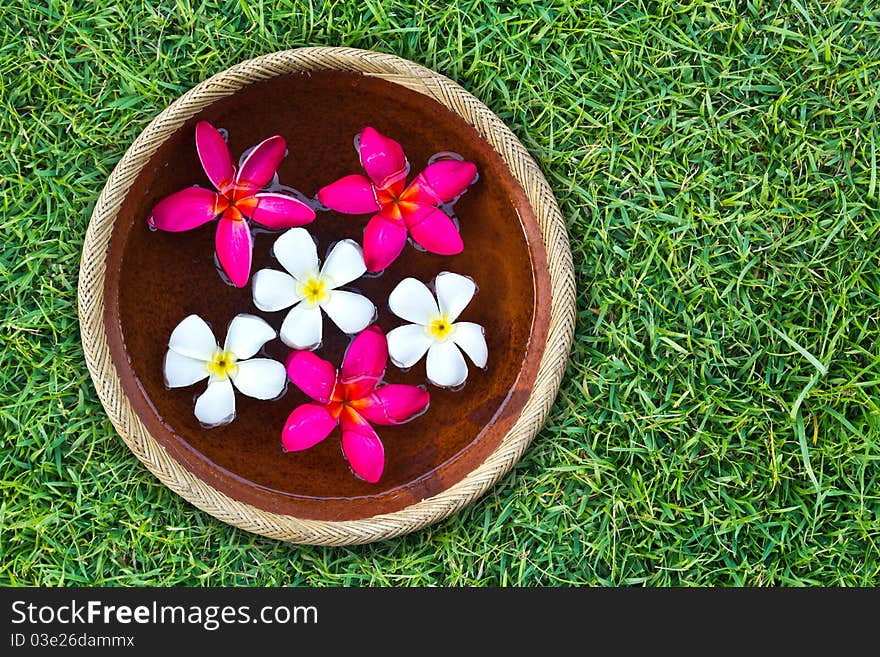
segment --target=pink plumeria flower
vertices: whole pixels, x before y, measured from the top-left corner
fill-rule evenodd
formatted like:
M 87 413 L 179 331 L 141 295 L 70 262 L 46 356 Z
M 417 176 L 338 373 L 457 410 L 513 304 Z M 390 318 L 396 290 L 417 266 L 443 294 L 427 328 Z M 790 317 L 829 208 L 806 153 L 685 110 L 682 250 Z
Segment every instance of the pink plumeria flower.
M 389 295 L 389 307 L 395 315 L 413 323 L 393 329 L 387 336 L 390 358 L 400 368 L 410 368 L 427 353 L 426 371 L 429 381 L 438 387 L 455 387 L 464 383 L 468 375 L 468 368 L 461 351 L 465 352 L 477 367 L 485 368 L 489 356 L 483 326 L 470 322 L 456 322 L 459 316 L 474 296 L 477 287 L 471 278 L 451 272 L 441 272 L 434 280 L 437 300 L 426 285 L 413 278 L 403 279 Z
M 308 351 L 294 351 L 287 359 L 287 374 L 292 382 L 315 401 L 295 408 L 286 421 L 282 434 L 282 445 L 286 451 L 299 451 L 307 449 L 324 440 L 337 425 L 341 424 L 343 452 L 354 474 L 372 484 L 380 480 L 384 467 L 384 446 L 370 423 L 385 426 L 405 423 L 424 412 L 429 405 L 429 393 L 422 388 L 410 385 L 392 384 L 378 385 L 385 371 L 388 355 L 386 338 L 379 328 L 373 325 L 362 332 L 352 341 L 344 357 L 341 371 L 337 372 L 332 364 Z
M 164 363 L 165 384 L 170 388 L 187 387 L 208 378 L 207 390 L 196 399 L 195 416 L 204 426 L 213 427 L 231 422 L 235 415 L 235 400 L 233 385 L 243 394 L 261 400 L 275 399 L 284 391 L 286 383 L 285 366 L 281 363 L 269 358 L 252 358 L 264 344 L 277 336 L 275 330 L 262 319 L 253 315 L 241 314 L 235 316 L 229 326 L 224 346 L 220 347 L 207 323 L 194 313 L 182 320 L 172 332 Z
M 200 187 L 191 187 L 169 195 L 155 206 L 148 220 L 149 226 L 166 231 L 179 232 L 196 228 L 220 215 L 215 240 L 216 252 L 221 266 L 235 287 L 245 287 L 250 274 L 253 242 L 245 217 L 272 229 L 290 228 L 311 222 L 316 216 L 311 208 L 296 198 L 282 193 L 259 191 L 271 182 L 286 152 L 286 141 L 279 135 L 272 136 L 262 142 L 251 151 L 237 171 L 225 141 L 219 131 L 205 120 L 196 124 L 196 146 L 203 169 L 216 191 Z
M 274 254 L 286 272 L 263 268 L 255 273 L 253 280 L 253 302 L 261 311 L 272 312 L 292 307 L 284 319 L 279 332 L 281 339 L 287 346 L 297 349 L 313 349 L 320 345 L 323 335 L 322 309 L 344 333 L 353 334 L 360 332 L 372 322 L 377 312 L 373 303 L 363 295 L 339 288 L 361 277 L 366 271 L 361 247 L 353 240 L 347 239 L 337 242 L 328 254 L 321 268 L 315 242 L 305 228 L 292 228 L 281 235 L 275 242 L 273 248 Z
M 461 195 L 475 179 L 477 171 L 474 163 L 452 159 L 436 161 L 428 166 L 407 186 L 408 163 L 400 144 L 367 126 L 360 135 L 359 150 L 361 162 L 368 177 L 358 174 L 346 176 L 320 190 L 317 197 L 328 208 L 347 214 L 375 213 L 366 226 L 364 237 L 364 251 L 367 268 L 375 273 L 388 267 L 402 251 L 408 234 L 427 251 L 443 255 L 454 255 L 463 251 L 463 243 L 458 230 L 450 217 L 437 206 L 451 202 Z

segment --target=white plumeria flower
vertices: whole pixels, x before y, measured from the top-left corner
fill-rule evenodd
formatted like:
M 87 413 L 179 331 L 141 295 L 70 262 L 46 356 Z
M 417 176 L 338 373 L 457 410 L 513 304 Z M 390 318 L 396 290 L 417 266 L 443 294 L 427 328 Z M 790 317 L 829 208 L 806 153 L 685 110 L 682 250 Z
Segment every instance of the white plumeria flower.
M 439 387 L 455 387 L 465 382 L 469 370 L 461 352 L 465 352 L 477 367 L 484 368 L 487 362 L 488 352 L 483 326 L 470 322 L 455 322 L 458 317 L 474 296 L 477 288 L 471 278 L 450 272 L 441 272 L 435 279 L 437 302 L 428 287 L 414 278 L 406 278 L 399 283 L 389 296 L 389 307 L 396 316 L 414 323 L 395 328 L 387 334 L 390 359 L 400 368 L 409 368 L 419 361 L 427 351 L 426 372 L 430 382 Z
M 287 377 L 284 365 L 274 360 L 265 358 L 252 358 L 265 343 L 276 337 L 276 333 L 268 323 L 254 315 L 238 314 L 229 325 L 224 346 L 220 348 L 210 328 L 202 318 L 194 314 L 182 320 L 172 332 L 164 363 L 165 384 L 170 388 L 187 387 L 209 377 L 207 390 L 196 399 L 195 416 L 204 426 L 213 427 L 231 422 L 235 415 L 235 400 L 233 385 L 243 394 L 261 400 L 275 399 L 284 391 Z
M 373 321 L 376 311 L 374 304 L 364 296 L 353 292 L 338 289 L 363 275 L 366 271 L 362 248 L 350 238 L 338 242 L 329 253 L 320 269 L 316 246 L 309 233 L 303 228 L 292 228 L 281 235 L 274 244 L 274 254 L 286 272 L 269 269 L 261 269 L 253 276 L 253 296 L 256 307 L 264 311 L 271 312 L 293 307 L 285 318 L 280 329 L 280 337 L 287 346 L 297 349 L 309 349 L 317 347 L 322 341 L 322 309 L 344 333 L 353 334 L 362 331 Z

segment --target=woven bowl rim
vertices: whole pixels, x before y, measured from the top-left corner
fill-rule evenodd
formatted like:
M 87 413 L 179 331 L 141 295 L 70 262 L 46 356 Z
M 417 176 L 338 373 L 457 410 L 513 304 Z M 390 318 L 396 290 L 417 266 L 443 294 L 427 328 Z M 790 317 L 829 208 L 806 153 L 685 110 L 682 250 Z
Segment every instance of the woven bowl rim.
M 149 123 L 117 163 L 97 201 L 86 232 L 81 260 L 78 293 L 80 328 L 86 363 L 100 400 L 118 434 L 133 453 L 164 484 L 203 511 L 227 523 L 250 532 L 285 541 L 318 545 L 342 545 L 366 543 L 396 537 L 441 521 L 481 496 L 512 468 L 526 450 L 545 421 L 555 399 L 568 359 L 574 329 L 575 289 L 571 255 L 565 224 L 551 188 L 534 160 L 514 134 L 490 109 L 459 85 L 444 76 L 396 55 L 343 47 L 305 47 L 271 53 L 238 64 L 207 79 L 179 97 Z M 106 263 L 114 223 L 129 187 L 162 142 L 202 108 L 253 83 L 286 74 L 313 70 L 343 70 L 381 78 L 433 98 L 465 120 L 498 152 L 528 197 L 543 238 L 550 278 L 551 308 L 546 344 L 531 394 L 517 420 L 488 458 L 457 483 L 434 496 L 394 512 L 357 520 L 333 521 L 307 519 L 265 511 L 232 498 L 203 481 L 170 456 L 144 426 L 127 397 L 111 356 L 104 321 L 104 294 Z

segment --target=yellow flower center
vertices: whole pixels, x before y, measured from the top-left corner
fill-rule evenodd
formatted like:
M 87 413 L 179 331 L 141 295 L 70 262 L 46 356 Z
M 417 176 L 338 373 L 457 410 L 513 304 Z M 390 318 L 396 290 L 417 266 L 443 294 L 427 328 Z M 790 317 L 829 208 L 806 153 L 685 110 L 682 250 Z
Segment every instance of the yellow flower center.
M 316 305 L 327 299 L 329 295 L 329 291 L 326 281 L 319 278 L 311 278 L 304 283 L 302 287 L 302 293 L 306 302 L 312 305 Z
M 428 331 L 431 337 L 439 341 L 445 340 L 453 332 L 453 325 L 444 314 L 432 321 L 428 327 Z
M 218 349 L 213 355 L 207 366 L 208 369 L 214 378 L 224 379 L 235 374 L 238 368 L 235 355 L 231 352 Z

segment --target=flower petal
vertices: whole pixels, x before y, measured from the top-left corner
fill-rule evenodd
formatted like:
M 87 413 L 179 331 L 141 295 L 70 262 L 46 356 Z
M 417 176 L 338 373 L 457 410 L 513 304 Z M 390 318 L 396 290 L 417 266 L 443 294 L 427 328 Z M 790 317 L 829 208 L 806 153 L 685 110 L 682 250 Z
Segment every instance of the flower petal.
M 322 339 L 322 317 L 320 307 L 309 307 L 304 304 L 299 304 L 290 310 L 283 322 L 279 332 L 280 338 L 287 346 L 297 349 L 311 349 L 319 345 Z
M 470 162 L 454 160 L 442 160 L 434 163 L 425 168 L 413 181 L 408 187 L 403 195 L 406 200 L 436 205 L 449 202 L 462 194 L 475 179 L 477 171 L 476 165 Z
M 249 201 L 253 200 L 253 207 L 245 211 L 245 214 L 258 223 L 270 228 L 279 229 L 301 226 L 314 220 L 315 214 L 311 207 L 294 197 L 286 194 L 271 192 L 262 192 L 254 195 Z
M 340 378 L 340 382 L 353 388 L 349 390 L 351 398 L 357 399 L 362 397 L 372 390 L 383 375 L 386 367 L 388 354 L 386 338 L 379 327 L 374 325 L 359 333 L 349 346 L 344 357 Z
M 188 316 L 178 324 L 172 332 L 169 341 L 169 348 L 181 355 L 206 362 L 210 360 L 214 353 L 219 347 L 211 329 L 203 319 L 197 315 L 193 314 Z
M 411 204 L 415 209 L 406 211 L 403 216 L 408 229 L 414 240 L 429 252 L 444 255 L 454 255 L 460 253 L 464 247 L 459 231 L 449 216 L 441 210 L 430 206 L 418 204 Z
M 308 231 L 303 228 L 292 228 L 284 233 L 274 242 L 273 251 L 276 258 L 285 270 L 298 280 L 303 281 L 313 276 L 317 275 L 319 266 L 316 245 Z
M 254 305 L 259 309 L 266 312 L 272 312 L 288 308 L 302 299 L 298 291 L 299 286 L 294 278 L 288 273 L 271 269 L 262 269 L 254 274 L 252 281 Z
M 227 330 L 227 335 L 224 346 L 224 350 L 231 351 L 239 361 L 250 358 L 267 342 L 275 338 L 277 334 L 273 328 L 262 318 L 249 314 L 238 314 L 233 318 Z
M 215 248 L 221 266 L 233 284 L 240 288 L 246 285 L 250 274 L 252 254 L 252 238 L 249 227 L 244 220 L 231 219 L 224 215 L 219 221 L 215 238 Z
M 203 394 L 198 397 L 195 406 L 195 416 L 202 424 L 211 427 L 229 423 L 235 418 L 235 401 L 233 387 L 228 377 L 219 380 L 211 381 Z
M 372 272 L 378 272 L 390 266 L 403 250 L 408 233 L 405 225 L 401 222 L 390 219 L 381 214 L 376 214 L 371 218 L 366 227 L 364 235 L 364 258 L 367 269 Z
M 414 278 L 405 278 L 392 290 L 388 301 L 391 311 L 399 317 L 410 322 L 426 326 L 439 315 L 439 310 L 436 302 L 430 290 L 421 282 Z
M 416 386 L 397 384 L 390 384 L 378 388 L 360 403 L 356 407 L 358 412 L 370 422 L 381 425 L 394 425 L 406 423 L 427 409 L 430 399 L 429 393 L 425 390 Z
M 376 313 L 376 309 L 373 303 L 363 295 L 342 290 L 332 290 L 329 294 L 329 299 L 321 303 L 322 308 L 336 325 L 340 329 L 345 333 L 352 334 L 360 332 L 374 320 Z
M 164 373 L 165 385 L 170 388 L 187 387 L 208 377 L 209 373 L 205 361 L 188 357 L 169 349 L 165 356 L 164 363 Z
M 335 387 L 337 374 L 336 369 L 330 362 L 321 358 L 309 351 L 293 351 L 286 360 L 286 366 L 287 376 L 300 390 L 319 403 L 325 404 L 330 401 Z
M 197 152 L 205 173 L 211 182 L 219 191 L 224 192 L 232 185 L 235 175 L 235 168 L 226 142 L 218 130 L 207 121 L 199 121 L 195 128 L 195 136 Z
M 287 378 L 285 367 L 280 362 L 265 358 L 255 358 L 237 363 L 237 369 L 231 378 L 236 388 L 243 394 L 256 399 L 265 400 L 276 399 L 284 390 Z
M 433 344 L 429 349 L 426 364 L 427 378 L 435 385 L 442 387 L 454 387 L 464 383 L 467 377 L 468 369 L 460 350 L 453 341 L 447 340 L 446 342 Z
M 321 271 L 322 277 L 328 277 L 331 290 L 344 285 L 362 276 L 366 271 L 362 249 L 356 242 L 350 239 L 345 239 L 336 243 L 326 258 Z
M 474 296 L 476 289 L 474 281 L 469 277 L 452 272 L 444 271 L 437 275 L 435 279 L 435 288 L 440 311 L 447 315 L 447 320 L 451 323 L 455 321 Z
M 402 148 L 398 142 L 383 135 L 373 128 L 368 126 L 361 132 L 359 148 L 361 162 L 368 176 L 379 188 L 386 189 L 402 188 L 407 172 L 407 162 Z
M 195 228 L 213 219 L 225 209 L 226 201 L 213 190 L 197 187 L 189 187 L 167 196 L 154 207 L 147 221 L 150 227 L 169 232 L 181 232 Z
M 289 308 L 302 300 L 301 287 L 294 278 L 285 272 L 269 269 L 263 269 L 254 274 L 253 281 L 253 300 L 256 307 L 266 312 L 273 312 Z
M 380 207 L 376 197 L 375 190 L 371 181 L 363 175 L 353 174 L 344 177 L 320 189 L 318 193 L 318 198 L 322 204 L 333 210 L 347 214 L 364 214 L 377 211 Z
M 286 421 L 282 431 L 282 444 L 285 451 L 301 451 L 311 447 L 325 439 L 338 423 L 325 406 L 316 404 L 303 404 L 293 410 Z
M 433 341 L 426 333 L 424 326 L 417 324 L 407 324 L 391 330 L 387 335 L 388 349 L 392 361 L 398 368 L 409 368 L 419 361 L 425 354 Z
M 470 322 L 460 322 L 455 324 L 455 329 L 450 338 L 466 353 L 476 366 L 482 368 L 486 366 L 488 355 L 488 350 L 485 338 L 485 333 L 483 327 L 477 324 Z
M 279 135 L 274 135 L 257 145 L 248 155 L 242 164 L 235 181 L 239 196 L 244 197 L 266 186 L 272 179 L 286 153 L 286 141 Z
M 381 477 L 384 467 L 384 448 L 374 429 L 362 418 L 353 412 L 349 411 L 342 416 L 342 447 L 346 458 L 355 474 L 369 483 L 376 483 Z

